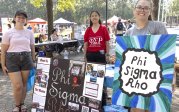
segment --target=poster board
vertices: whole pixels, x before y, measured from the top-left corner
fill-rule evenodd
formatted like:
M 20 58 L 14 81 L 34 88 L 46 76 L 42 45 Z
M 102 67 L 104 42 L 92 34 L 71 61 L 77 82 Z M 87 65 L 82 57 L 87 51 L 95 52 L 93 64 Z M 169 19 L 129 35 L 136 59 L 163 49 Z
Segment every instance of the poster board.
M 52 61 L 50 68 L 50 73 L 48 83 L 45 107 L 45 111 L 54 112 L 99 112 L 103 111 L 101 109 L 101 101 L 83 96 L 83 90 L 85 74 L 85 67 L 86 63 L 84 62 L 69 60 L 54 58 Z
M 116 47 L 116 54 L 115 73 L 113 85 L 113 90 L 112 103 L 116 105 L 120 105 L 134 108 L 138 108 L 152 111 L 153 112 L 169 112 L 171 111 L 172 89 L 171 84 L 172 84 L 174 69 L 175 50 L 176 44 L 176 35 L 169 35 L 149 35 L 131 36 L 117 37 L 116 42 L 117 42 Z
M 31 112 L 44 112 L 45 103 L 47 90 L 48 81 L 49 77 L 50 65 L 51 59 L 49 58 L 45 58 L 39 57 L 37 61 L 37 69 L 35 77 L 35 83 L 33 92 L 32 107 Z
M 103 86 L 105 73 L 105 68 L 106 66 L 104 65 L 91 63 L 87 63 L 86 68 L 85 76 L 84 85 L 83 92 L 83 96 L 85 96 L 89 98 L 96 99 L 100 101 L 101 101 L 102 97 Z

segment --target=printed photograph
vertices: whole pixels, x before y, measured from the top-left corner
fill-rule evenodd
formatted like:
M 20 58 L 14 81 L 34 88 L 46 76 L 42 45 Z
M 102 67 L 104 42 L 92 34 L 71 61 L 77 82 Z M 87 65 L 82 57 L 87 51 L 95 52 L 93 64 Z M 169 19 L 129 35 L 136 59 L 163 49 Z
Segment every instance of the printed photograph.
M 89 112 L 89 107 L 85 106 L 82 106 L 82 108 L 81 112 Z
M 74 103 L 70 102 L 68 102 L 68 109 L 75 111 L 79 111 L 79 104 Z

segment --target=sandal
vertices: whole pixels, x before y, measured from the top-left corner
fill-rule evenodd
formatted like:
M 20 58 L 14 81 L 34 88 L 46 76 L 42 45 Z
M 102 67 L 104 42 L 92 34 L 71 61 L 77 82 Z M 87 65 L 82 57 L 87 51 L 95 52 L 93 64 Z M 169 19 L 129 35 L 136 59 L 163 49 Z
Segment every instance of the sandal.
M 12 111 L 13 112 L 20 112 L 21 108 L 21 105 L 19 105 L 15 107 Z
M 25 104 L 23 102 L 21 105 L 21 112 L 27 112 L 27 108 Z

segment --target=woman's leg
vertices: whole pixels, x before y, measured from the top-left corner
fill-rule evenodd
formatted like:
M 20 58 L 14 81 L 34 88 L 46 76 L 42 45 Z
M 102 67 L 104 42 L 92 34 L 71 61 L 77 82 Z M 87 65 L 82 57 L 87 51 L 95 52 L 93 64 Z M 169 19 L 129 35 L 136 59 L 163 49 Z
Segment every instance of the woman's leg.
M 27 82 L 30 71 L 31 70 L 27 70 L 25 71 L 21 71 L 22 80 L 23 86 L 22 94 L 21 103 L 23 104 L 26 96 Z
M 22 97 L 23 85 L 22 81 L 21 72 L 11 72 L 13 73 L 8 73 L 9 76 L 12 83 L 14 96 L 16 106 L 20 105 Z

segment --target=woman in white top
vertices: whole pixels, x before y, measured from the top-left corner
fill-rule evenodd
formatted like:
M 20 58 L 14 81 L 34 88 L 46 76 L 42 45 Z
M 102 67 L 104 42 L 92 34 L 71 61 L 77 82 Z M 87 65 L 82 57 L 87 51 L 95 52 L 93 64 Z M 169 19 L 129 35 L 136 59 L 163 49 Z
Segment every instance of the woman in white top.
M 14 17 L 14 21 L 15 27 L 11 29 L 10 29 L 4 34 L 2 38 L 1 51 L 1 63 L 4 74 L 8 74 L 9 77 L 12 83 L 14 95 L 15 103 L 16 107 L 14 108 L 12 112 L 26 112 L 27 110 L 26 105 L 25 107 L 24 102 L 26 95 L 26 86 L 29 73 L 29 72 L 34 66 L 33 61 L 35 61 L 35 51 L 34 42 L 35 44 L 33 33 L 29 30 L 25 28 L 24 27 L 27 21 L 27 16 L 26 12 L 22 11 L 17 11 Z

